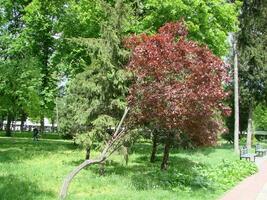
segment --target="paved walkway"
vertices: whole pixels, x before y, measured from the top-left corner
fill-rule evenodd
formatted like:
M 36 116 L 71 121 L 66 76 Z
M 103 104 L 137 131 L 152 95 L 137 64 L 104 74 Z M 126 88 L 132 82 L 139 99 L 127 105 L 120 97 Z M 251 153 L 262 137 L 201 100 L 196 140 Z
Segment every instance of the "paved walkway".
M 220 200 L 267 200 L 267 156 L 263 157 L 257 157 L 256 160 L 256 164 L 258 167 L 259 171 L 255 174 L 247 178 L 231 190 L 226 193 Z

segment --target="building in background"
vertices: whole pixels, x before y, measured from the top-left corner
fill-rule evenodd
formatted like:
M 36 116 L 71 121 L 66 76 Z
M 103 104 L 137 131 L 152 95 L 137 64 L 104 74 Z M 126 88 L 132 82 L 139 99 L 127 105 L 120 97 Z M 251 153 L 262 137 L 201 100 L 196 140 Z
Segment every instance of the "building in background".
M 11 126 L 11 130 L 14 131 L 21 131 L 21 128 L 24 131 L 31 131 L 35 128 L 39 129 L 40 131 L 40 123 L 35 122 L 30 120 L 31 119 L 27 119 L 24 123 L 23 127 L 21 127 L 21 121 L 12 121 Z M 47 132 L 56 132 L 57 130 L 57 124 L 54 124 L 50 123 L 48 119 L 46 117 L 44 120 L 44 131 Z M 4 121 L 3 123 L 3 127 L 0 127 L 1 130 L 5 130 L 6 125 L 7 121 Z

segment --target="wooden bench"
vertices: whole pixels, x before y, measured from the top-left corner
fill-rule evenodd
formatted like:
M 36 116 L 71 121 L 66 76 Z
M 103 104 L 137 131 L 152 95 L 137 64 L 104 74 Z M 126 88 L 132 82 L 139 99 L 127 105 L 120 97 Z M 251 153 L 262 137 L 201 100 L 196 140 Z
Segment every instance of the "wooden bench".
M 261 148 L 263 147 L 259 144 L 256 144 L 255 149 L 255 153 L 260 156 L 266 155 L 267 149 Z
M 255 161 L 255 156 L 256 158 L 257 154 L 250 153 L 248 152 L 248 148 L 245 146 L 244 146 L 240 148 L 240 160 L 243 158 L 247 160 L 250 160 L 251 161 L 253 157 L 253 159 L 254 163 Z

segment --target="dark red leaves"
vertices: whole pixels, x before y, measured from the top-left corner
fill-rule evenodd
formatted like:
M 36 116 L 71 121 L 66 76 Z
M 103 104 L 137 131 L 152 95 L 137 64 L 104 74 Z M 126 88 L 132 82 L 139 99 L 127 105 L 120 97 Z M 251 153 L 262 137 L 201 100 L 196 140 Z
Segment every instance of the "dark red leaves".
M 222 103 L 228 94 L 224 91 L 223 84 L 226 84 L 229 80 L 227 73 L 227 67 L 223 61 L 211 53 L 207 47 L 200 47 L 196 42 L 186 40 L 187 33 L 187 29 L 183 21 L 173 23 L 168 23 L 159 29 L 159 33 L 151 36 L 143 34 L 139 36 L 135 36 L 130 38 L 125 41 L 125 45 L 132 50 L 132 56 L 128 65 L 128 69 L 133 72 L 136 78 L 134 83 L 130 89 L 130 94 L 128 98 L 129 103 L 133 109 L 136 122 L 140 123 L 153 122 L 165 129 L 179 129 L 186 133 L 200 145 L 211 144 L 215 141 L 216 134 L 221 128 L 217 115 L 221 113 L 229 114 L 229 109 Z

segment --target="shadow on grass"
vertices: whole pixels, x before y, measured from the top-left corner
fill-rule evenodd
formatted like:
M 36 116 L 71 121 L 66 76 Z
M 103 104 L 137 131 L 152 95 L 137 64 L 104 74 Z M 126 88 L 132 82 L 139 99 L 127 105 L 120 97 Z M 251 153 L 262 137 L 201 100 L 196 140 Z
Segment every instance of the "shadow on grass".
M 189 155 L 197 153 L 200 153 L 204 155 L 208 155 L 215 152 L 216 150 L 221 149 L 231 149 L 233 148 L 231 144 L 223 144 L 212 147 L 200 147 L 193 149 L 184 149 L 176 147 L 171 148 L 170 154 L 178 154 L 180 153 Z M 131 154 L 136 153 L 134 154 L 138 154 L 145 155 L 138 158 L 141 159 L 139 160 L 135 160 L 138 162 L 142 161 L 141 162 L 146 160 L 147 162 L 150 158 L 151 146 L 151 144 L 147 142 L 145 143 L 139 143 L 135 144 L 131 151 Z M 158 149 L 157 152 L 161 154 L 163 154 L 162 153 L 164 149 L 163 145 L 160 145 L 156 148 Z M 146 155 L 143 154 L 146 153 Z
M 158 154 L 157 158 L 155 163 L 149 163 L 149 152 L 152 146 L 148 143 L 135 144 L 135 145 L 132 151 L 136 156 L 130 157 L 130 162 L 128 166 L 124 165 L 120 162 L 111 160 L 107 160 L 105 164 L 104 171 L 104 176 L 111 176 L 115 175 L 123 177 L 128 177 L 131 181 L 133 187 L 138 190 L 149 190 L 158 188 L 166 190 L 174 190 L 178 188 L 184 188 L 186 187 L 195 190 L 207 188 L 212 191 L 211 183 L 205 175 L 203 175 L 199 168 L 205 167 L 204 163 L 195 162 L 189 158 L 185 158 L 178 155 L 180 154 L 170 154 L 169 164 L 170 164 L 168 171 L 161 171 L 160 166 L 162 158 L 162 154 Z M 199 152 L 206 154 L 212 153 L 214 150 L 213 148 L 203 149 L 197 150 L 191 150 L 188 152 L 185 150 L 177 150 L 177 152 L 183 151 L 183 153 L 193 154 Z M 100 165 L 93 165 L 84 169 L 90 171 L 97 176 L 99 176 Z M 74 167 L 79 165 L 85 160 L 80 159 L 67 163 Z
M 132 182 L 135 188 L 139 190 L 147 190 L 152 189 L 159 188 L 167 190 L 173 190 L 178 187 L 181 188 L 185 187 L 189 187 L 192 189 L 200 189 L 208 186 L 208 180 L 202 175 L 200 171 L 197 170 L 198 168 L 204 166 L 200 163 L 196 163 L 186 158 L 181 158 L 177 156 L 170 156 L 170 165 L 168 171 L 163 171 L 159 169 L 160 165 L 160 161 L 154 164 L 150 164 L 150 167 L 143 166 L 141 169 L 137 170 L 135 174 L 131 178 Z
M 50 153 L 58 153 L 63 152 L 66 150 L 73 150 L 77 149 L 77 146 L 76 146 L 71 143 L 67 143 L 62 141 L 48 140 L 33 141 L 32 139 L 10 138 L 1 138 L 0 141 L 0 160 L 2 163 L 6 162 L 10 163 L 11 162 L 15 163 L 20 162 L 23 160 L 32 159 L 41 155 L 46 155 Z
M 180 153 L 190 155 L 198 153 L 200 153 L 206 156 L 212 153 L 213 153 L 219 149 L 225 149 L 223 150 L 229 149 L 227 150 L 233 149 L 233 146 L 230 144 L 220 144 L 222 145 L 218 145 L 209 147 L 200 147 L 192 149 L 188 149 L 174 148 L 171 149 L 171 153 L 176 154 Z
M 151 151 L 151 144 L 147 142 L 146 143 L 142 142 L 144 143 L 135 143 L 133 147 L 131 149 L 131 153 L 142 154 L 144 154 L 145 151 L 147 153 Z
M 38 186 L 38 182 L 34 183 L 29 181 L 21 180 L 17 177 L 13 175 L 8 175 L 10 176 L 0 176 L 0 199 L 7 200 L 23 200 L 21 199 L 30 200 L 34 200 L 38 198 L 39 196 L 43 198 L 43 199 L 47 199 L 56 198 L 53 193 L 49 191 L 45 191 L 41 190 Z
M 142 158 L 135 158 L 140 161 L 135 160 L 131 163 L 135 163 L 127 166 L 115 161 L 110 160 L 105 163 L 104 177 L 114 176 L 120 176 L 123 178 L 127 177 L 131 180 L 131 184 L 136 190 L 140 191 L 147 190 L 160 189 L 172 191 L 178 190 L 185 188 L 195 191 L 208 188 L 210 192 L 214 192 L 211 181 L 198 169 L 202 167 L 206 167 L 201 163 L 198 163 L 186 158 L 182 158 L 174 155 L 170 157 L 170 168 L 166 171 L 160 171 L 160 164 L 161 160 L 155 163 L 151 163 L 146 160 Z M 97 176 L 99 176 L 99 171 L 100 165 L 93 165 L 85 169 L 90 171 Z M 81 160 L 76 163 L 78 164 L 83 161 Z

